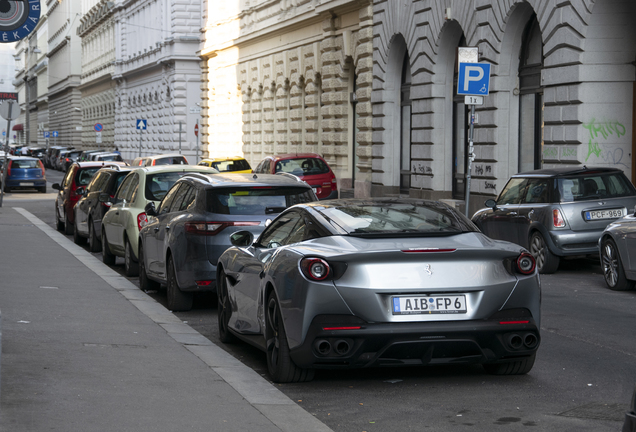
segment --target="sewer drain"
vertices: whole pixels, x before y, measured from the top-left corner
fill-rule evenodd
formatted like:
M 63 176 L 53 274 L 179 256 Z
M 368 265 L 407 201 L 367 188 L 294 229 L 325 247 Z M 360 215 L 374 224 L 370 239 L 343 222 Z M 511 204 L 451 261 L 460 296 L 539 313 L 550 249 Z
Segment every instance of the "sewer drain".
M 623 404 L 613 404 L 592 403 L 562 412 L 556 415 L 567 417 L 571 417 L 614 421 L 624 421 L 625 414 L 628 410 L 628 406 Z
M 146 346 L 140 345 L 115 344 L 105 344 L 87 343 L 83 343 L 83 346 L 87 347 L 100 348 L 146 348 Z

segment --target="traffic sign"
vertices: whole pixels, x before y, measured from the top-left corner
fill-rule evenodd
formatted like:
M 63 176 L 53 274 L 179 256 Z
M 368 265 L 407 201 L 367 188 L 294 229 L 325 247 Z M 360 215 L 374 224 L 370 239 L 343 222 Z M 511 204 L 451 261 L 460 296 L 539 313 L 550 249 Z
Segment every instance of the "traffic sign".
M 147 128 L 147 120 L 145 119 L 137 119 L 136 124 L 136 129 L 141 130 L 146 130 Z
M 103 125 L 99 123 L 96 123 L 94 126 L 94 130 L 97 132 L 101 132 L 103 129 Z
M 465 96 L 465 105 L 483 105 L 484 101 L 484 100 L 483 96 L 476 96 L 468 95 L 470 96 Z
M 58 131 L 53 131 L 52 134 L 52 136 L 56 138 L 57 136 L 58 138 L 59 133 L 58 135 Z
M 195 136 L 199 137 L 198 136 L 199 130 L 198 122 L 196 125 L 195 123 L 194 130 Z
M 102 132 L 96 132 L 96 142 L 97 144 L 101 144 L 102 142 Z
M 50 138 L 50 132 L 48 131 L 44 131 L 43 133 L 43 137 L 46 138 Z
M 491 65 L 488 63 L 459 63 L 458 88 L 457 95 L 473 95 L 484 96 L 489 94 L 490 74 Z
M 18 118 L 20 114 L 20 107 L 15 101 L 11 100 L 7 100 L 0 105 L 0 114 L 4 119 L 9 120 L 14 120 Z

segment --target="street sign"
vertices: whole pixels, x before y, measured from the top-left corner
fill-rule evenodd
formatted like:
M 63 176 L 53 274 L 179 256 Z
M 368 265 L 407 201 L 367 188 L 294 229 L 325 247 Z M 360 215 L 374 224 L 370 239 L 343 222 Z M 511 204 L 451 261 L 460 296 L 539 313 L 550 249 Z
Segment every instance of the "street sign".
M 59 134 L 58 135 L 58 131 L 53 131 L 52 134 L 53 137 L 57 138 Z
M 141 130 L 146 130 L 147 128 L 147 120 L 145 119 L 137 119 L 136 124 L 136 129 Z
M 473 95 L 484 96 L 489 94 L 490 74 L 491 65 L 488 63 L 459 63 L 458 88 L 457 95 Z
M 101 144 L 102 142 L 102 132 L 96 132 L 96 142 L 97 144 Z
M 484 101 L 484 100 L 483 96 L 474 96 L 470 95 L 472 96 L 465 96 L 465 105 L 483 105 Z
M 194 129 L 195 136 L 197 136 L 198 138 L 199 128 L 198 124 L 195 124 Z
M 44 131 L 43 133 L 43 137 L 46 138 L 50 138 L 50 132 L 48 131 Z
M 20 107 L 16 102 L 12 100 L 8 100 L 0 104 L 0 114 L 4 119 L 9 120 L 14 120 L 18 118 L 20 114 Z
M 94 126 L 94 130 L 97 132 L 101 132 L 103 129 L 103 125 L 99 123 L 96 123 Z

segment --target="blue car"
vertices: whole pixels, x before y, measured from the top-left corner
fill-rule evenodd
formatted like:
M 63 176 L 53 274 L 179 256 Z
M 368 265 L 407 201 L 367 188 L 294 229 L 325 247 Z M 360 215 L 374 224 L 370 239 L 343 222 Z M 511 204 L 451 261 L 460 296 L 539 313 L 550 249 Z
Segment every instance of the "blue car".
M 46 193 L 46 178 L 44 164 L 37 158 L 31 157 L 10 156 L 7 161 L 6 185 L 3 185 L 5 193 L 15 189 L 35 189 L 42 193 Z M 4 159 L 0 159 L 1 165 Z

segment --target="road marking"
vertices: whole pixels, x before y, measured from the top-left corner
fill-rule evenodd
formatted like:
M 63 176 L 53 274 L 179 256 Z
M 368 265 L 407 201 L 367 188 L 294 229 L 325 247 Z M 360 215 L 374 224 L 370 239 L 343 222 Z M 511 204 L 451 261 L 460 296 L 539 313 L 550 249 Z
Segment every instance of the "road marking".
M 180 319 L 125 278 L 104 264 L 83 248 L 75 244 L 65 236 L 52 228 L 24 208 L 14 207 L 14 209 L 95 273 L 132 303 L 143 313 L 166 330 L 171 337 L 206 364 L 220 377 L 275 425 L 285 432 L 333 432 L 332 430 L 298 405 L 252 369 L 248 367 L 190 327 L 183 323 Z

